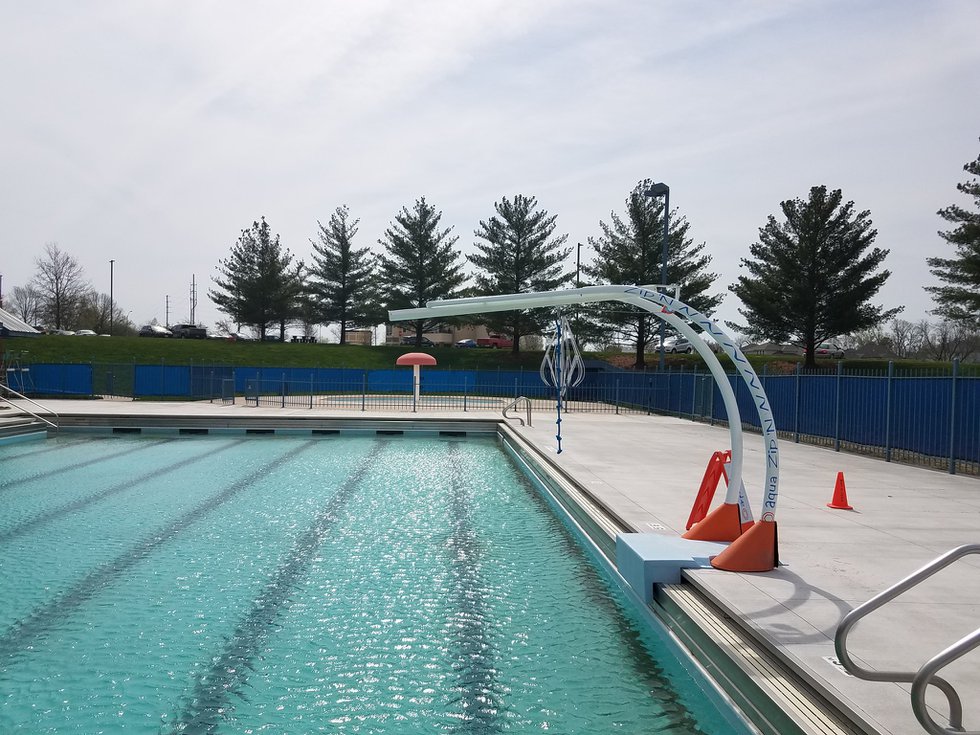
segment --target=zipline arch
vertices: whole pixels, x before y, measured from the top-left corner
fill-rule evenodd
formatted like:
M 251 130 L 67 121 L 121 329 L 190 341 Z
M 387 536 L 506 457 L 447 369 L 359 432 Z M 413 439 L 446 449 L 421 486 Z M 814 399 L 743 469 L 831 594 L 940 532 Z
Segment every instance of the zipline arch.
M 711 562 L 714 566 L 735 571 L 766 571 L 778 564 L 775 530 L 779 477 L 779 452 L 776 428 L 769 401 L 758 376 L 735 342 L 714 320 L 677 298 L 661 292 L 651 286 L 610 285 L 585 287 L 551 292 L 537 292 L 433 301 L 421 308 L 389 311 L 391 321 L 413 320 L 522 309 L 568 306 L 605 301 L 616 301 L 632 304 L 651 313 L 688 338 L 694 348 L 705 361 L 719 389 L 727 412 L 732 448 L 732 463 L 729 486 L 726 495 L 726 507 L 736 507 L 742 483 L 743 455 L 741 421 L 733 389 L 717 358 L 701 335 L 709 335 L 732 360 L 753 400 L 762 430 L 765 453 L 765 477 L 760 521 Z M 747 553 L 735 551 L 738 545 L 749 548 Z M 704 331 L 699 334 L 685 319 Z

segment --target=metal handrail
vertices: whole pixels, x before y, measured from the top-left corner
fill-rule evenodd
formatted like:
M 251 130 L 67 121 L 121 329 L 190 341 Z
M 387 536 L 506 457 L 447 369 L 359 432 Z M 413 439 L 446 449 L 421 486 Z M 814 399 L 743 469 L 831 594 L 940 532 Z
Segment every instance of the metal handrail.
M 503 409 L 502 414 L 505 419 L 509 419 L 516 418 L 523 427 L 525 425 L 525 421 L 519 416 L 509 416 L 508 411 L 513 408 L 516 408 L 521 401 L 524 401 L 526 405 L 526 414 L 527 418 L 526 425 L 531 427 L 531 402 L 529 398 L 524 396 L 520 396 L 516 398 Z
M 846 649 L 846 640 L 855 623 L 859 620 L 964 556 L 980 553 L 980 544 L 968 544 L 952 549 L 846 614 L 839 625 L 835 635 L 835 648 L 838 659 L 848 672 L 859 678 L 872 681 L 901 682 L 912 682 L 912 708 L 915 715 L 926 731 L 934 735 L 980 735 L 980 731 L 962 731 L 962 704 L 958 694 L 950 683 L 936 675 L 940 669 L 980 645 L 980 629 L 968 635 L 932 658 L 916 672 L 892 671 L 872 671 L 861 667 L 855 663 Z M 925 702 L 925 690 L 931 684 L 936 686 L 946 695 L 949 705 L 949 728 L 944 728 L 933 721 L 928 713 Z
M 12 394 L 21 400 L 23 400 L 54 416 L 57 423 L 61 421 L 57 413 L 11 388 L 8 384 L 0 383 L 0 388 Z M 26 413 L 35 419 L 57 430 L 59 425 L 37 414 L 22 406 L 15 404 L 0 393 L 0 399 Z

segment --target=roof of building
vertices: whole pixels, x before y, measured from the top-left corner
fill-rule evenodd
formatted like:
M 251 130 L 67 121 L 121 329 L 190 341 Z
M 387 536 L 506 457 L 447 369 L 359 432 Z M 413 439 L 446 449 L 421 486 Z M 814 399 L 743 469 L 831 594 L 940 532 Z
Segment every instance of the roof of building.
M 18 336 L 37 335 L 41 333 L 36 329 L 11 313 L 1 308 L 0 309 L 0 324 L 6 327 L 11 336 Z

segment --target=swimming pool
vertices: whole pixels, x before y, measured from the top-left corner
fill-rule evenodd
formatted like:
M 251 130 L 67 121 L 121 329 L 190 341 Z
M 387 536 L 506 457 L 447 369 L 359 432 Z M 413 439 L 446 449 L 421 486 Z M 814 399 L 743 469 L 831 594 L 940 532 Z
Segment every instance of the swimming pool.
M 0 697 L 0 732 L 61 733 L 240 733 L 623 732 L 720 733 L 747 732 L 694 669 L 629 601 L 608 571 L 591 564 L 579 537 L 558 518 L 492 439 L 364 436 L 118 436 L 107 438 L 66 435 L 43 442 L 0 446 Z

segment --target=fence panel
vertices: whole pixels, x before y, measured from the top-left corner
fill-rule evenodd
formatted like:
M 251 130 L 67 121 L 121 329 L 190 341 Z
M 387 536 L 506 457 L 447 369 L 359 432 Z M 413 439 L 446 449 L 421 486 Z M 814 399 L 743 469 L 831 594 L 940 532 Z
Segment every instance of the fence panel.
M 963 469 L 980 474 L 980 376 L 958 378 L 956 388 L 956 413 L 954 425 L 953 449 L 955 457 L 968 465 Z
M 180 397 L 187 398 L 191 397 L 191 366 L 151 365 L 138 365 L 134 365 L 133 398 L 166 397 Z
M 835 375 L 815 374 L 800 376 L 799 404 L 800 408 L 799 433 L 809 437 L 822 437 L 830 440 L 834 435 L 836 404 L 836 387 L 837 379 Z
M 840 430 L 842 442 L 859 446 L 874 447 L 884 447 L 886 436 L 885 425 L 888 382 L 882 376 L 862 375 L 844 375 L 841 380 L 841 411 Z
M 890 432 L 890 446 L 895 450 L 940 457 L 948 453 L 950 433 L 950 377 L 927 377 L 911 376 L 894 378 L 892 382 L 892 418 Z

